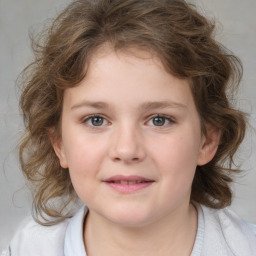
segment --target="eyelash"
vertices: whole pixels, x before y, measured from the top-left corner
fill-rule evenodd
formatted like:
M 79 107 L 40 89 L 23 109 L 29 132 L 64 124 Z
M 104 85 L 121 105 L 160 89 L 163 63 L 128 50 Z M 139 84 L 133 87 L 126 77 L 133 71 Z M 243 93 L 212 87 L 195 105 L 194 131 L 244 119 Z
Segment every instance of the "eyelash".
M 103 119 L 103 122 L 106 121 L 109 123 L 105 117 L 99 114 L 96 114 L 88 116 L 81 121 L 83 122 L 81 123 L 86 124 L 91 127 L 96 128 L 94 127 L 102 127 L 102 125 L 98 125 L 98 126 L 97 125 L 89 124 L 89 120 L 90 121 L 92 122 L 93 118 L 98 118 Z
M 151 126 L 158 127 L 158 128 L 165 127 L 171 124 L 175 123 L 175 121 L 172 117 L 160 114 L 156 114 L 154 115 L 149 117 L 149 119 L 144 123 Z M 90 127 L 95 128 L 99 128 L 108 124 L 110 124 L 110 122 L 103 116 L 99 114 L 94 114 L 89 116 L 88 116 L 83 119 L 81 123 L 86 124 Z M 163 119 L 164 123 L 163 125 L 156 125 L 153 123 L 154 124 L 149 124 L 150 120 L 151 121 L 153 122 L 154 118 L 156 118 Z M 102 119 L 103 124 L 97 125 L 89 124 L 90 120 L 92 123 L 93 118 L 97 118 Z M 104 125 L 104 122 L 108 122 L 106 123 Z M 168 122 L 166 125 L 166 121 Z
M 145 123 L 149 123 L 151 120 L 153 123 L 154 118 L 160 118 L 161 120 L 161 117 L 164 121 L 164 124 L 162 125 L 156 125 L 152 124 L 152 126 L 160 128 L 163 127 L 165 127 L 171 124 L 175 123 L 175 121 L 172 117 L 165 115 L 160 114 L 156 114 L 156 115 L 151 116 L 149 120 Z M 168 121 L 167 125 L 166 122 L 166 121 Z

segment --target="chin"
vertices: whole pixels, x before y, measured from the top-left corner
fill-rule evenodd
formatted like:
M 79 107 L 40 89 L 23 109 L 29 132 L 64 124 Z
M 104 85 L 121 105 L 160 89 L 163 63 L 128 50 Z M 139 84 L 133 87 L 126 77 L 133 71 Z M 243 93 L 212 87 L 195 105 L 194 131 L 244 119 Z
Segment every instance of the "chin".
M 150 223 L 151 221 L 151 216 L 148 215 L 150 214 L 144 213 L 140 210 L 142 209 L 137 209 L 133 211 L 132 212 L 130 208 L 129 210 L 123 211 L 116 211 L 108 217 L 109 220 L 117 225 L 124 227 L 131 228 L 142 227 Z

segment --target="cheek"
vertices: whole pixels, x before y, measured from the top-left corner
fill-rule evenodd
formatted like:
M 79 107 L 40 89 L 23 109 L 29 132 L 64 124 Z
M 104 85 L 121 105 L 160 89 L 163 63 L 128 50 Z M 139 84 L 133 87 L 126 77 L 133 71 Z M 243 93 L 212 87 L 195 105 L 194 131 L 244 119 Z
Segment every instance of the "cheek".
M 168 138 L 164 138 L 160 141 L 156 142 L 152 147 L 151 154 L 154 161 L 158 168 L 162 171 L 164 175 L 173 176 L 176 180 L 179 176 L 182 179 L 193 179 L 194 173 L 197 165 L 197 161 L 200 147 L 198 143 L 195 143 L 199 140 L 194 140 L 193 136 L 187 136 L 183 135 L 175 135 Z
M 98 143 L 90 143 L 90 140 L 87 140 L 85 143 L 78 141 L 75 148 L 72 150 L 69 149 L 68 154 L 68 159 L 69 167 L 72 171 L 86 175 L 93 171 L 95 171 L 101 162 L 105 151 L 103 147 L 98 145 Z
M 68 155 L 69 170 L 71 181 L 76 192 L 79 198 L 86 204 L 90 199 L 95 197 L 95 182 L 98 178 L 98 174 L 100 169 L 100 160 L 101 162 L 100 152 L 99 148 L 93 147 L 89 142 L 88 144 L 82 143 L 78 143 L 76 148 Z
M 81 186 L 85 183 L 91 183 L 90 179 L 97 177 L 102 162 L 106 153 L 105 147 L 103 143 L 101 143 L 94 138 L 89 137 L 81 139 L 81 136 L 69 137 L 66 144 L 66 151 L 65 149 L 68 164 L 71 178 L 74 186 L 81 184 Z

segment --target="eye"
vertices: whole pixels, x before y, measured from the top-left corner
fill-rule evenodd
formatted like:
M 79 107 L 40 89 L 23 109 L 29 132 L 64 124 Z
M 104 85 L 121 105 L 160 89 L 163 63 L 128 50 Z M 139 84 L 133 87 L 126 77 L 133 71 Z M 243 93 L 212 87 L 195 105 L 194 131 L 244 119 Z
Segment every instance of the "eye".
M 104 117 L 103 117 L 99 115 L 92 115 L 94 116 L 90 116 L 84 119 L 83 122 L 84 123 L 88 124 L 90 126 L 96 127 L 103 126 L 109 123 L 108 122 Z
M 148 125 L 162 127 L 174 122 L 170 117 L 163 116 L 159 115 L 157 115 L 153 117 L 147 122 Z

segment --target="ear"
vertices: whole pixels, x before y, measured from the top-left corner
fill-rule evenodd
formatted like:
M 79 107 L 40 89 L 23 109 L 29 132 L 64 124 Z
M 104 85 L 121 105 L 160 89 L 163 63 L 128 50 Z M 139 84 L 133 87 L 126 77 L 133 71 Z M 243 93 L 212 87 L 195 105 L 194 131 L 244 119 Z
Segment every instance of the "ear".
M 206 164 L 212 160 L 215 155 L 217 151 L 220 140 L 221 134 L 220 130 L 215 127 L 214 127 L 211 125 L 207 124 L 206 127 L 206 133 L 207 134 L 203 135 L 201 148 L 200 151 L 197 163 L 197 165 L 201 166 Z
M 68 168 L 68 164 L 67 161 L 66 156 L 63 145 L 61 138 L 57 135 L 55 130 L 51 129 L 50 131 L 49 129 L 49 138 L 53 148 L 55 152 L 55 153 L 59 159 L 61 167 L 64 168 Z

